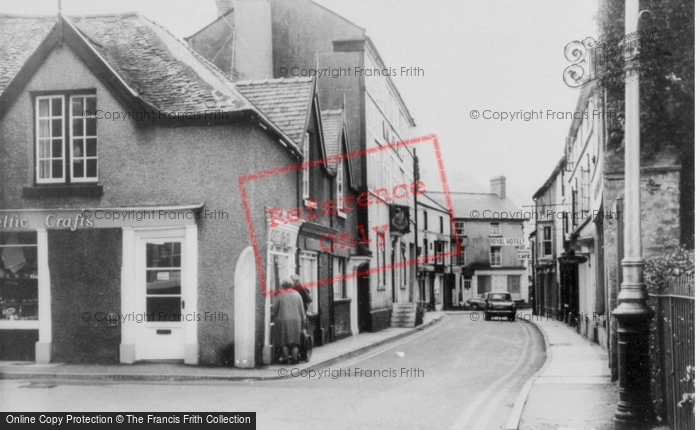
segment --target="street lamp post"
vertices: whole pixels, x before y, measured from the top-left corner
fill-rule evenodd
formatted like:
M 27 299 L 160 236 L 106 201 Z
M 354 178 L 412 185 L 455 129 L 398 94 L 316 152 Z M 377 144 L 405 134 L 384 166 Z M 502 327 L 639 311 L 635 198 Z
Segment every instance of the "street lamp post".
M 615 429 L 635 429 L 647 427 L 654 417 L 650 388 L 649 343 L 649 325 L 654 312 L 647 304 L 648 295 L 644 279 L 644 262 L 642 258 L 641 231 L 640 152 L 640 97 L 639 68 L 640 38 L 637 34 L 639 21 L 648 19 L 650 13 L 646 10 L 640 14 L 638 0 L 625 0 L 625 30 L 626 36 L 623 42 L 625 51 L 625 180 L 624 240 L 623 278 L 618 299 L 618 306 L 613 312 L 618 324 L 619 388 L 620 395 L 615 415 Z

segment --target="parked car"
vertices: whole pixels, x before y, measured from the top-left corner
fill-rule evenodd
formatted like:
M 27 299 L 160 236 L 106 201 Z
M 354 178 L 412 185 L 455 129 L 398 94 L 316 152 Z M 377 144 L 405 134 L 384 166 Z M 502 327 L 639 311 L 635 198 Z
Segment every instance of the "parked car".
M 510 293 L 506 292 L 489 292 L 486 297 L 484 312 L 484 319 L 489 322 L 493 316 L 504 316 L 513 321 L 515 320 L 516 312 L 516 307 L 515 303 L 512 299 Z
M 483 293 L 477 297 L 473 298 L 469 298 L 466 302 L 466 305 L 469 309 L 474 310 L 481 310 L 485 308 L 486 295 L 487 294 Z

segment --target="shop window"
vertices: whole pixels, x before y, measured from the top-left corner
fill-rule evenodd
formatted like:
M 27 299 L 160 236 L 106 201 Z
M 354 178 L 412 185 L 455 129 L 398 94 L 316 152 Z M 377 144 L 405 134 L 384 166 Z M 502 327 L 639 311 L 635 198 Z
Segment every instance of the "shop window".
M 313 314 L 318 314 L 318 289 L 316 284 L 317 280 L 317 255 L 314 253 L 306 252 L 302 252 L 300 256 L 300 275 L 302 279 L 302 283 L 306 285 L 310 284 L 314 286 L 308 287 L 308 291 L 311 293 L 312 301 L 308 311 Z
M 514 294 L 520 294 L 521 275 L 507 275 L 507 291 Z
M 501 252 L 501 247 L 491 247 L 490 252 L 490 262 L 491 266 L 497 267 L 502 265 Z
M 347 297 L 346 290 L 346 285 L 344 277 L 345 273 L 345 261 L 341 258 L 337 257 L 333 257 L 333 290 L 334 300 L 338 300 L 343 299 Z
M 0 233 L 0 321 L 11 320 L 38 320 L 38 274 L 37 251 L 37 234 L 33 232 L 24 232 L 20 233 Z
M 491 291 L 491 276 L 477 276 L 477 293 L 480 294 L 487 293 Z
M 96 95 L 52 95 L 37 97 L 35 109 L 36 131 L 36 184 L 82 183 L 98 181 L 98 162 L 96 104 Z
M 501 228 L 501 223 L 499 222 L 494 222 L 490 223 L 489 231 L 489 235 L 492 236 L 500 236 L 502 235 Z

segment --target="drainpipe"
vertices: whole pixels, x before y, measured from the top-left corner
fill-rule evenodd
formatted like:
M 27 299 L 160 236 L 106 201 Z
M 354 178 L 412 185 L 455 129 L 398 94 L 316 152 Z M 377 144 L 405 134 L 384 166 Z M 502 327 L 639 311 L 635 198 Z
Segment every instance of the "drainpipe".
M 648 294 L 644 279 L 644 262 L 642 258 L 640 173 L 640 120 L 639 49 L 640 37 L 632 34 L 638 31 L 638 24 L 647 22 L 651 17 L 649 11 L 639 12 L 639 0 L 625 0 L 625 32 L 627 36 L 623 42 L 625 50 L 625 149 L 624 238 L 623 279 L 618 297 L 618 307 L 612 312 L 618 322 L 619 398 L 615 415 L 615 429 L 635 429 L 648 427 L 654 418 L 654 413 L 650 389 L 649 343 L 649 324 L 654 312 L 647 305 Z
M 415 193 L 418 187 L 416 184 L 416 189 L 414 189 L 413 197 L 414 215 L 414 261 L 415 275 L 409 290 L 409 302 L 413 303 L 414 290 L 418 282 L 417 278 L 418 274 L 418 267 L 417 263 L 418 255 L 417 251 L 418 249 L 418 227 L 417 204 L 417 197 Z M 413 152 L 414 167 L 413 170 L 414 183 L 419 180 L 420 175 L 419 172 L 419 162 L 416 151 L 414 147 Z
M 538 254 L 537 255 L 538 249 L 539 238 L 538 231 L 538 203 L 537 198 L 533 197 L 532 199 L 535 204 L 535 232 L 534 245 L 532 250 L 533 294 L 533 309 L 536 315 L 541 315 L 542 306 L 541 299 L 538 295 L 538 274 L 537 270 Z

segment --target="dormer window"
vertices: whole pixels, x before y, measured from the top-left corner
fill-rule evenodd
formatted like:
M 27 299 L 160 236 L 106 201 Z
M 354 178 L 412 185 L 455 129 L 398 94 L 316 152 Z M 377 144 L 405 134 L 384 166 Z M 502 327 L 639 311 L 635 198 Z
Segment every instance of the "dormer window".
M 98 165 L 96 121 L 96 95 L 75 95 L 59 94 L 36 97 L 35 113 L 36 123 L 36 184 L 47 184 L 93 183 L 98 181 Z

